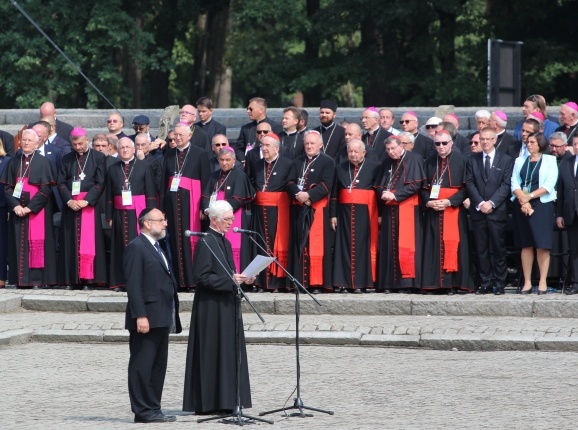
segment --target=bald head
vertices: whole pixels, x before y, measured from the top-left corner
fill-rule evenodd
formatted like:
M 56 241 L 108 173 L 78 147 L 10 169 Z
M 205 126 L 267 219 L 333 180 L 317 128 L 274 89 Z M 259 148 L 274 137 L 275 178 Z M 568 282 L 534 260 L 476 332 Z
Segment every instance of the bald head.
M 345 139 L 346 143 L 350 142 L 351 140 L 356 139 L 361 140 L 362 136 L 362 132 L 361 128 L 358 124 L 354 123 L 349 123 L 345 128 Z

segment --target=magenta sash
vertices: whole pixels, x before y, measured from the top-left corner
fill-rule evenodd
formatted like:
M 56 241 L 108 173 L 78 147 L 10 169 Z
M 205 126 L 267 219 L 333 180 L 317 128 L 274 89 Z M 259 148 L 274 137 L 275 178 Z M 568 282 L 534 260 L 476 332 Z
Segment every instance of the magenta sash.
M 201 184 L 200 180 L 192 179 L 181 176 L 179 183 L 179 188 L 181 188 L 189 190 L 190 204 L 190 210 L 189 229 L 193 231 L 200 231 L 201 226 L 200 215 Z M 190 236 L 190 242 L 192 255 L 194 255 L 195 246 L 198 240 L 197 236 Z M 168 181 L 168 187 L 169 191 L 173 179 L 172 175 Z M 175 226 L 176 229 L 180 229 L 180 226 Z
M 79 251 L 80 255 L 79 274 L 79 279 L 94 279 L 94 261 L 96 253 L 95 236 L 95 230 L 94 207 L 89 205 L 81 210 L 80 248 Z M 71 197 L 75 200 L 82 200 L 87 194 L 87 192 L 81 192 L 80 194 Z
M 229 230 L 224 236 L 231 242 L 233 257 L 236 269 L 237 270 L 241 271 L 240 263 L 241 243 L 241 234 L 234 233 L 233 229 L 236 227 L 238 228 L 242 228 L 242 209 L 241 207 L 234 212 L 235 219 L 233 222 Z M 225 191 L 218 191 L 217 196 L 217 200 L 225 200 Z
M 146 200 L 145 195 L 133 195 L 132 200 L 133 204 L 125 206 L 122 203 L 122 196 L 114 195 L 114 208 L 118 210 L 135 210 L 136 215 L 137 219 L 142 210 L 146 208 Z M 137 221 L 136 226 L 137 230 L 137 234 L 140 234 L 140 229 L 138 221 Z
M 44 252 L 45 230 L 45 212 L 43 207 L 37 214 L 31 212 L 29 215 L 28 231 L 29 253 L 29 268 L 44 268 Z M 30 194 L 30 201 L 36 194 L 41 187 L 34 185 L 28 183 L 28 178 L 22 178 L 23 190 Z M 18 177 L 18 182 L 21 180 Z

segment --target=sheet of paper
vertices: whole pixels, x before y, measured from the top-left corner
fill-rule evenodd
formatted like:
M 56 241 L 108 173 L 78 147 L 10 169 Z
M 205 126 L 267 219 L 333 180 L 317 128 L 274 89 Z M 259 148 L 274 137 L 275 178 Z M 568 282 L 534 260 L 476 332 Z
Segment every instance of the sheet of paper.
M 268 266 L 274 260 L 272 257 L 268 257 L 261 255 L 257 255 L 249 265 L 245 269 L 242 273 L 249 278 L 253 278 Z

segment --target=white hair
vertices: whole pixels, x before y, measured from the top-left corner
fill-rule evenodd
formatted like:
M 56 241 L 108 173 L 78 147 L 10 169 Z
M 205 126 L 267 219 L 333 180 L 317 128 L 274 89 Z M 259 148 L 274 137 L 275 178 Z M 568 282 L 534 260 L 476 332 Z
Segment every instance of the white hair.
M 211 218 L 215 217 L 219 218 L 225 213 L 233 210 L 232 206 L 226 201 L 224 200 L 218 200 L 214 202 L 209 206 L 209 217 Z

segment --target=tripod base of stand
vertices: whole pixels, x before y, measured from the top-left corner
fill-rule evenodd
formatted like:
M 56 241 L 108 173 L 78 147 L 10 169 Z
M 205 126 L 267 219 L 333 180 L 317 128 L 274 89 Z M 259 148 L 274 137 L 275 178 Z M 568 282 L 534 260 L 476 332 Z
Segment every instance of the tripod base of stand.
M 309 410 L 328 414 L 333 416 L 334 412 L 329 410 L 325 410 L 317 408 L 305 406 L 300 398 L 296 396 L 293 406 L 281 408 L 265 412 L 260 413 L 259 416 L 262 416 L 278 412 L 286 412 L 290 410 L 298 409 L 300 412 L 295 412 L 288 414 L 288 416 L 305 418 L 306 417 L 313 417 L 313 414 L 309 414 L 304 412 L 303 410 Z
M 209 421 L 214 420 L 221 420 L 222 423 L 242 426 L 254 423 L 256 421 L 262 422 L 270 424 L 274 424 L 273 421 L 248 415 L 243 414 L 242 410 L 236 410 L 231 413 L 219 416 L 198 419 L 197 422 L 200 423 Z

